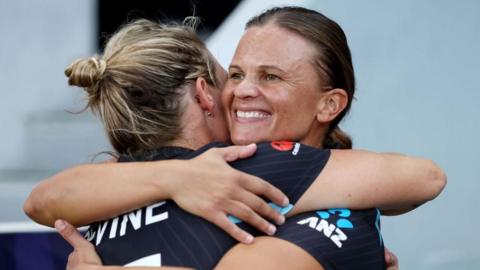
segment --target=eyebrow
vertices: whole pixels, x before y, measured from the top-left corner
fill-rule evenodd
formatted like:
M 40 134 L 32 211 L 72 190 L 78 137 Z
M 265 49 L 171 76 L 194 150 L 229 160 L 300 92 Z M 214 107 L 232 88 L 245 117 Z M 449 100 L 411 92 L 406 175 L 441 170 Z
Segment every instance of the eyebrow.
M 279 71 L 283 73 L 287 73 L 286 71 L 276 66 L 272 65 L 261 65 L 256 68 L 261 69 L 273 69 Z M 236 65 L 231 65 L 230 64 L 229 69 L 233 69 L 231 68 L 242 70 L 242 68 L 240 66 Z
M 286 71 L 276 66 L 272 65 L 260 65 L 259 68 L 264 69 L 271 69 L 279 71 L 283 73 L 287 73 Z
M 228 67 L 228 71 L 229 70 L 233 68 L 238 69 L 242 69 L 237 65 L 231 65 Z

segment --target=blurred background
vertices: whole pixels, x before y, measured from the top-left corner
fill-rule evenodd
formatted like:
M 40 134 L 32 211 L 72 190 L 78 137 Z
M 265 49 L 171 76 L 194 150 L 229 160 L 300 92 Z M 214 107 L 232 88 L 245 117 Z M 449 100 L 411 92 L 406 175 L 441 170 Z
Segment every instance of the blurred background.
M 480 135 L 480 92 L 478 81 L 480 74 L 480 2 L 475 0 L 453 1 L 449 0 L 357 1 L 353 0 L 283 1 L 232 1 L 137 1 L 129 3 L 100 0 L 66 1 L 0 0 L 0 124 L 4 131 L 0 137 L 0 234 L 45 230 L 30 224 L 22 209 L 23 201 L 36 183 L 66 167 L 91 161 L 96 154 L 109 148 L 100 124 L 89 112 L 72 114 L 85 106 L 82 90 L 68 86 L 62 70 L 73 60 L 100 52 L 106 36 L 127 20 L 140 17 L 168 20 L 179 20 L 194 13 L 203 19 L 199 31 L 223 66 L 228 66 L 246 21 L 263 10 L 276 5 L 294 4 L 317 10 L 339 23 L 347 34 L 353 57 L 357 81 L 357 95 L 351 112 L 342 126 L 354 138 L 354 147 L 378 151 L 400 152 L 434 159 L 448 174 L 448 186 L 437 199 L 406 215 L 382 218 L 382 230 L 386 244 L 400 259 L 401 269 L 480 269 L 480 237 L 476 231 L 480 209 L 480 145 L 477 141 Z

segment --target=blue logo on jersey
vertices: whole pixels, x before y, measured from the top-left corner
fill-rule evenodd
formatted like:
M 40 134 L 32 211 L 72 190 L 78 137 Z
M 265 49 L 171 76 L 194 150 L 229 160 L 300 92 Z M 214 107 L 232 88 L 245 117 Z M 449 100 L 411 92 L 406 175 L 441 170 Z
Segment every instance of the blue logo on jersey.
M 342 208 L 344 209 L 336 208 L 334 209 L 330 209 L 326 211 L 318 211 L 316 212 L 321 218 L 326 220 L 330 218 L 330 215 L 336 215 L 340 217 L 336 222 L 336 227 L 341 228 L 350 229 L 354 228 L 353 224 L 347 219 L 351 215 L 351 211 L 348 209 Z
M 352 212 L 348 209 L 343 209 L 337 208 L 333 209 L 316 211 L 316 215 L 301 220 L 296 223 L 300 225 L 305 225 L 313 229 L 318 232 L 323 232 L 323 234 L 333 242 L 338 248 L 342 248 L 344 241 L 348 240 L 348 237 L 342 229 L 353 229 L 354 227 L 352 223 L 348 218 L 349 218 Z M 329 222 L 328 219 L 331 219 L 333 216 L 333 220 Z
M 290 204 L 285 207 L 281 207 L 273 203 L 268 203 L 272 208 L 278 212 L 283 215 L 285 215 L 293 209 L 293 205 L 291 204 Z M 230 215 L 228 215 L 228 219 L 232 222 L 236 224 L 241 222 L 243 221 L 234 216 Z

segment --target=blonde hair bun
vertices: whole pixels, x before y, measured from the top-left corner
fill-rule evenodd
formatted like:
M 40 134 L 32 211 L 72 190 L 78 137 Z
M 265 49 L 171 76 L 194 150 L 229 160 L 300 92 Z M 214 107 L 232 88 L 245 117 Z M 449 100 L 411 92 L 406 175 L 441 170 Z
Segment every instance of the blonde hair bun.
M 78 59 L 73 62 L 67 67 L 65 71 L 65 75 L 69 78 L 68 81 L 69 85 L 71 85 L 88 88 L 94 86 L 102 77 L 106 69 L 107 64 L 103 59 L 99 59 L 96 57 L 89 57 L 91 58 Z

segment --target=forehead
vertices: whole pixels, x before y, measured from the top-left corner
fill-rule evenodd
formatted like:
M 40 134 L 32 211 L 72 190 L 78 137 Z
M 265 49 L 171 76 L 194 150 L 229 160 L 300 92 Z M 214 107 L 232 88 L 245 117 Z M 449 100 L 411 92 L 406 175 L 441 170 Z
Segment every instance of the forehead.
M 232 61 L 232 65 L 236 64 L 257 65 L 277 66 L 285 68 L 290 67 L 294 68 L 299 65 L 310 63 L 315 55 L 315 49 L 313 45 L 298 34 L 282 28 L 272 23 L 264 26 L 254 26 L 247 29 L 240 41 Z

